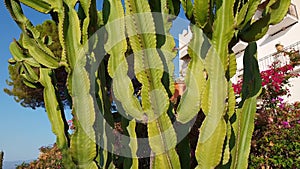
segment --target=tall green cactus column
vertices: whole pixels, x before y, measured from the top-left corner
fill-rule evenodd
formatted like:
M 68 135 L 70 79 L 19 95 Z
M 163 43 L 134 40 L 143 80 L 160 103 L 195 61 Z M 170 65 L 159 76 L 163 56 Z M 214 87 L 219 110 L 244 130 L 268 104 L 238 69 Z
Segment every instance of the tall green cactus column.
M 3 165 L 4 153 L 3 151 L 0 151 L 0 169 L 2 169 Z

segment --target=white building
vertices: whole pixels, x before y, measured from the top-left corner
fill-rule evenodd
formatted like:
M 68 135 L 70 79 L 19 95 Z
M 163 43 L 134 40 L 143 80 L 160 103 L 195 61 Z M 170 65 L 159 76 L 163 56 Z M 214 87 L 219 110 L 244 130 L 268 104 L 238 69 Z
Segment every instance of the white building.
M 287 52 L 295 51 L 299 53 L 300 47 L 300 23 L 298 22 L 300 9 L 300 0 L 292 0 L 289 10 L 287 14 L 283 20 L 278 24 L 271 26 L 265 36 L 257 42 L 258 49 L 258 59 L 260 71 L 263 71 L 269 69 L 269 67 L 275 59 L 279 59 L 283 64 L 289 63 L 290 61 L 288 55 L 284 55 L 283 52 L 278 53 L 275 47 L 276 44 L 280 44 L 284 46 L 283 50 Z M 185 69 L 187 64 L 189 60 L 189 56 L 187 54 L 187 45 L 192 37 L 190 30 L 184 30 L 182 34 L 179 35 L 179 40 L 180 78 L 183 79 L 185 75 Z M 235 82 L 242 76 L 243 72 L 243 54 L 246 47 L 247 43 L 240 41 L 237 45 L 233 47 L 233 51 L 236 53 L 237 61 L 237 74 L 232 80 Z M 290 79 L 292 86 L 290 89 L 291 97 L 287 98 L 288 102 L 300 101 L 300 78 L 294 78 Z M 300 65 L 294 67 L 294 71 L 300 72 Z M 259 9 L 254 17 L 258 17 L 261 13 Z

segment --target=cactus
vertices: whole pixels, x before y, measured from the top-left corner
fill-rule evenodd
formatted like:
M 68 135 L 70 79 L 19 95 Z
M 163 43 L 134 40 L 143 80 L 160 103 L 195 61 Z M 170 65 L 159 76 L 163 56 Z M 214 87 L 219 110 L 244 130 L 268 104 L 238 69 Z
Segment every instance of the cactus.
M 57 146 L 63 151 L 63 161 L 65 168 L 109 168 L 113 166 L 113 158 L 120 160 L 114 165 L 126 168 L 139 168 L 143 165 L 139 161 L 139 152 L 145 145 L 139 139 L 140 132 L 147 136 L 146 141 L 150 150 L 142 153 L 150 156 L 150 168 L 186 168 L 184 159 L 190 159 L 189 154 L 179 152 L 184 150 L 184 145 L 189 150 L 189 144 L 182 144 L 180 148 L 176 148 L 176 144 L 182 139 L 180 125 L 189 127 L 200 110 L 206 116 L 199 129 L 200 132 L 195 153 L 198 164 L 197 168 L 247 168 L 247 161 L 250 149 L 250 141 L 254 126 L 255 105 L 261 86 L 256 55 L 256 40 L 264 35 L 269 25 L 278 23 L 284 16 L 290 2 L 286 0 L 268 1 L 262 18 L 253 22 L 252 18 L 261 0 L 240 1 L 236 0 L 217 1 L 211 0 L 171 0 L 150 1 L 142 0 L 127 0 L 123 2 L 116 0 L 103 0 L 103 10 L 98 12 L 95 0 L 66 0 L 60 1 L 40 0 L 36 1 L 22 0 L 5 0 L 6 6 L 23 33 L 19 41 L 12 42 L 10 48 L 13 57 L 9 63 L 21 62 L 20 72 L 24 77 L 26 86 L 34 87 L 38 84 L 43 85 L 43 90 L 45 106 L 53 131 L 57 138 Z M 174 85 L 172 76 L 174 69 L 172 62 L 176 54 L 173 50 L 175 43 L 169 32 L 172 25 L 172 21 L 178 15 L 180 3 L 191 23 L 193 37 L 187 50 L 191 58 L 186 79 L 187 89 L 183 95 L 176 112 L 170 99 L 174 92 Z M 57 26 L 59 41 L 62 51 L 60 57 L 56 57 L 52 50 L 48 47 L 40 33 L 23 13 L 20 2 L 40 12 L 51 15 Z M 235 54 L 230 50 L 240 38 L 249 43 L 244 55 L 244 81 L 242 93 L 242 99 L 237 108 L 235 97 L 230 79 L 236 72 Z M 75 129 L 73 134 L 69 134 L 63 106 L 58 94 L 55 70 L 61 67 L 68 72 L 67 85 L 68 94 L 71 98 L 72 113 Z M 114 144 L 112 115 L 110 111 L 111 101 L 107 93 L 112 93 L 112 98 L 116 101 L 119 113 L 123 115 L 120 145 Z M 140 91 L 141 101 L 137 96 L 132 80 L 133 76 L 142 86 Z M 138 131 L 139 122 L 146 126 L 147 131 Z

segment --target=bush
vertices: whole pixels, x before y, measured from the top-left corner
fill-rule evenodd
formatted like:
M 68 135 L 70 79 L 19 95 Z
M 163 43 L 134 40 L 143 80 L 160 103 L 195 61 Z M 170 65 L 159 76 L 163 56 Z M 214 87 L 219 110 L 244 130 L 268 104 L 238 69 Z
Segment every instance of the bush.
M 23 163 L 15 168 L 19 169 L 38 169 L 36 168 L 43 169 L 61 169 L 63 168 L 62 161 L 62 154 L 61 152 L 56 145 L 55 143 L 53 146 L 49 146 L 43 147 L 40 148 L 40 154 L 37 160 L 31 161 L 33 162 L 27 163 L 23 162 Z
M 255 129 L 253 135 L 249 163 L 249 168 L 254 169 L 279 169 L 283 168 L 294 169 L 299 169 L 300 167 L 300 101 L 293 104 L 287 103 L 280 97 L 285 96 L 289 96 L 290 94 L 288 87 L 291 86 L 289 80 L 291 78 L 295 78 L 299 76 L 299 74 L 294 72 L 292 65 L 287 65 L 281 66 L 281 62 L 277 61 L 270 66 L 270 69 L 263 71 L 260 73 L 262 80 L 262 92 L 259 98 L 261 100 L 257 106 L 260 107 L 257 111 L 257 117 L 255 123 Z M 242 83 L 242 78 L 237 83 L 233 85 L 234 90 L 237 95 L 241 93 Z
M 265 111 L 259 112 L 256 122 L 256 127 L 252 139 L 252 145 L 250 157 L 249 162 L 249 168 L 256 168 L 254 169 L 263 168 L 277 169 L 283 168 L 296 169 L 300 168 L 300 106 L 300 102 L 293 103 L 295 104 L 282 103 L 274 109 L 266 109 Z

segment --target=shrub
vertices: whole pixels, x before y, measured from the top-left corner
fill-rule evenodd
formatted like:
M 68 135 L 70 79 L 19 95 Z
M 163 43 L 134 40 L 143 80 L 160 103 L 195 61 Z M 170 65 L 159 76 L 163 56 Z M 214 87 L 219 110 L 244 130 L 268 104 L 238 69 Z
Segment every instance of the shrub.
M 48 146 L 42 147 L 38 150 L 40 150 L 40 154 L 37 160 L 31 161 L 33 162 L 27 163 L 23 162 L 23 163 L 15 168 L 19 169 L 34 169 L 38 168 L 49 169 L 61 169 L 63 168 L 62 163 L 62 154 L 60 150 L 58 148 L 56 144 L 52 145 L 54 146 Z

